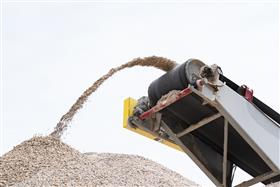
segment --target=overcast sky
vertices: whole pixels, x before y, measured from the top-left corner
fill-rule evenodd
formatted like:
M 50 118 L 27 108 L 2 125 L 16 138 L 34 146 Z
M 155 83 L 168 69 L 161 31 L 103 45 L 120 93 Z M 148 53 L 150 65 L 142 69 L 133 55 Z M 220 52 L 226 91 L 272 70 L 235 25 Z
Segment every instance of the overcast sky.
M 7 3 L 3 3 L 3 70 L 3 99 L 2 136 L 1 155 L 23 141 L 30 138 L 36 134 L 46 135 L 51 132 L 61 116 L 65 113 L 85 89 L 111 68 L 137 57 L 142 57 L 154 55 L 166 57 L 181 63 L 190 58 L 197 58 L 208 64 L 216 63 L 222 67 L 224 74 L 239 84 L 245 84 L 254 90 L 254 95 L 279 112 L 280 111 L 279 86 L 279 32 L 278 3 L 272 3 L 15 3 Z M 75 117 L 70 127 L 63 137 L 63 141 L 82 152 L 106 152 L 136 154 L 149 158 L 170 168 L 190 179 L 204 186 L 212 186 L 211 182 L 187 155 L 155 142 L 122 128 L 123 106 L 123 100 L 127 97 L 138 98 L 147 94 L 147 88 L 152 81 L 164 73 L 159 70 L 139 67 L 120 72 L 104 84 L 97 92 L 92 95 L 86 105 Z M 235 183 L 242 181 L 249 176 L 237 173 Z

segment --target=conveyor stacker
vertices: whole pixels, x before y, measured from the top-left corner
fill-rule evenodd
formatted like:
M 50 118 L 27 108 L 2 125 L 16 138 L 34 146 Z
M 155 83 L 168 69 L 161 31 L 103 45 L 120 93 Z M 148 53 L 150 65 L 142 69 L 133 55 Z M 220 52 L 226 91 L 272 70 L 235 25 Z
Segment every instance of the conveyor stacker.
M 219 72 L 218 80 L 214 83 L 206 80 L 210 78 L 201 76 L 201 68 L 208 67 L 202 62 L 196 59 L 190 59 L 157 79 L 150 84 L 148 91 L 148 97 L 143 97 L 137 101 L 131 98 L 126 99 L 124 103 L 124 127 L 128 129 L 177 149 L 186 153 L 210 179 L 217 186 L 222 186 L 227 187 L 232 186 L 232 183 L 235 167 L 238 166 L 253 177 L 252 179 L 241 183 L 236 186 L 249 186 L 259 182 L 266 184 L 276 182 L 280 180 L 280 125 L 280 115 L 255 97 L 253 96 L 253 92 L 245 86 L 239 86 Z M 202 86 L 195 85 L 196 80 L 205 80 Z M 160 98 L 171 91 L 175 92 L 168 95 L 164 100 L 160 100 Z

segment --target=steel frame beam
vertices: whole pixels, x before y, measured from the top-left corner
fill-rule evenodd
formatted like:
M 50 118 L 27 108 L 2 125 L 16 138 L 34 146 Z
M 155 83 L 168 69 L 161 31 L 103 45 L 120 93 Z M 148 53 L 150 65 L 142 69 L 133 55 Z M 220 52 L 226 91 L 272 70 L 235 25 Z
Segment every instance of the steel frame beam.
M 209 178 L 216 186 L 223 186 L 220 183 L 211 173 L 197 157 L 191 152 L 177 136 L 173 132 L 168 126 L 165 122 L 162 121 L 161 125 L 172 139 L 174 140 L 176 144 L 180 146 L 183 151 L 195 162 L 198 166 Z
M 272 171 L 279 172 L 277 168 L 270 160 L 265 154 L 259 147 L 247 134 L 247 133 L 242 130 L 238 125 L 238 124 L 230 115 L 220 104 L 216 102 L 215 98 L 212 98 L 215 100 L 211 100 L 203 95 L 203 94 L 194 88 L 192 88 L 192 91 L 203 99 L 205 100 L 211 105 L 217 109 L 219 113 L 221 113 L 224 118 L 228 120 L 228 121 L 231 125 L 252 148 L 262 159 L 268 166 Z
M 223 186 L 226 187 L 227 185 L 227 160 L 228 144 L 228 122 L 225 118 L 224 120 L 224 139 L 223 154 Z
M 190 126 L 181 132 L 175 135 L 180 138 L 181 137 L 188 133 L 189 133 L 209 123 L 222 116 L 220 113 L 216 113 L 218 114 L 215 114 L 209 117 L 207 117 L 198 122 L 198 123 L 190 125 Z
M 279 173 L 273 171 L 269 171 L 269 172 L 262 174 L 247 181 L 245 181 L 235 186 L 236 187 L 247 187 L 255 184 L 259 182 L 261 182 L 265 180 L 269 179 L 279 174 Z
M 241 136 L 263 160 L 271 170 L 271 171 L 268 172 L 255 177 L 247 181 L 245 181 L 235 186 L 238 187 L 245 187 L 253 185 L 259 182 L 261 182 L 280 174 L 280 172 L 276 167 L 264 153 L 254 142 L 237 124 L 237 123 L 220 104 L 217 103 L 215 97 L 212 100 L 206 97 L 200 92 L 194 88 L 191 88 L 193 92 L 199 96 L 205 101 L 209 104 L 217 109 L 218 111 L 225 119 Z M 225 155 L 225 151 L 224 149 L 224 153 Z M 223 173 L 223 177 L 224 179 L 224 175 Z
M 223 161 L 223 180 L 222 184 L 213 176 L 212 175 L 210 171 L 202 164 L 196 156 L 191 153 L 179 138 L 186 134 L 191 132 L 216 119 L 222 116 L 220 113 L 218 113 L 203 119 L 199 122 L 196 125 L 195 123 L 193 128 L 191 128 L 192 126 L 177 134 L 174 134 L 170 128 L 163 122 L 162 121 L 162 126 L 175 141 L 193 160 L 204 172 L 212 181 L 215 185 L 220 186 L 227 187 L 227 162 L 228 142 L 228 122 L 225 118 L 224 121 L 224 132 Z
M 276 171 L 277 171 L 277 169 L 276 167 L 270 160 L 263 152 L 253 141 L 243 130 L 236 125 L 230 125 L 234 128 L 241 136 L 253 149 L 262 159 L 268 166 L 271 170 Z M 230 123 L 231 124 L 236 124 L 236 123 L 230 116 L 220 109 L 217 108 L 221 114 L 222 112 L 226 119 L 227 118 Z
M 220 186 L 227 187 L 227 163 L 228 143 L 228 128 L 229 124 L 227 120 L 225 118 L 224 121 L 224 134 L 223 155 L 223 180 L 222 185 L 200 161 L 183 143 L 183 142 L 178 138 L 182 136 L 175 135 L 165 122 L 161 121 L 161 125 L 172 138 L 175 142 L 176 144 L 180 146 L 183 151 L 189 156 L 210 179 L 216 186 Z M 243 182 L 235 186 L 236 187 L 247 187 L 271 178 L 275 176 L 280 174 L 279 172 L 271 171 L 268 172 L 253 178 L 247 181 L 243 181 Z M 219 115 L 217 114 L 214 115 L 210 117 L 217 116 Z M 200 126 L 194 129 L 195 130 L 202 126 Z M 221 115 L 221 113 L 219 117 L 223 116 Z M 188 133 L 188 132 L 184 134 L 184 135 Z

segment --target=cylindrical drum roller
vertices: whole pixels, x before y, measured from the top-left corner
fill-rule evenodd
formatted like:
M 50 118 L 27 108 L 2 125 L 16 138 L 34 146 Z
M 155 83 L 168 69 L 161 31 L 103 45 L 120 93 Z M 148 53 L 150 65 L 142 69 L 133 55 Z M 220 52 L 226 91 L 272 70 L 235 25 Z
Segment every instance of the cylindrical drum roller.
M 194 83 L 197 78 L 199 74 L 200 68 L 205 65 L 202 61 L 195 59 L 189 59 L 188 61 L 184 63 L 179 65 L 173 69 L 157 79 L 151 83 L 148 89 L 148 94 L 150 101 L 150 103 L 153 107 L 161 97 L 169 92 L 169 91 L 174 90 L 181 90 L 185 88 L 190 84 L 194 84 Z

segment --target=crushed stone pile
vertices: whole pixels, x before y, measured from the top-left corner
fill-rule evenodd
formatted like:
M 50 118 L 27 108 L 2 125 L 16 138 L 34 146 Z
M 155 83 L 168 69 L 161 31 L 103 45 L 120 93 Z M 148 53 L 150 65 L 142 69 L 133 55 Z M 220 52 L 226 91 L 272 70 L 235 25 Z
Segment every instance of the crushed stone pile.
M 152 161 L 139 156 L 134 155 L 99 153 L 83 154 L 62 142 L 58 139 L 50 136 L 44 137 L 34 137 L 22 143 L 9 152 L 3 155 L 0 159 L 0 186 L 87 186 L 199 186 L 193 182 L 188 180 L 177 173 L 166 168 Z

